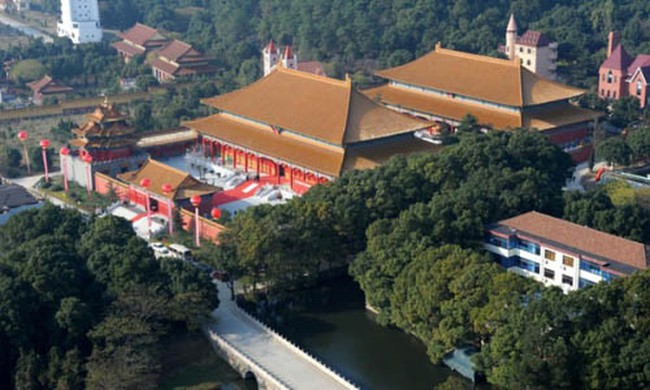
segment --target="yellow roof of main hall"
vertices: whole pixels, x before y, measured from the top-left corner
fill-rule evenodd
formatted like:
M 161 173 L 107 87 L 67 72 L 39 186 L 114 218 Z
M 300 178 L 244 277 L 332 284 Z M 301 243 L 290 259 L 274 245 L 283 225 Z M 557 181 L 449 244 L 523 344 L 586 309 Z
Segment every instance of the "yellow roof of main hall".
M 275 70 L 265 77 L 241 89 L 219 96 L 202 100 L 203 103 L 219 110 L 261 123 L 271 125 L 316 140 L 339 146 L 411 132 L 431 126 L 428 122 L 397 113 L 368 98 L 354 88 L 350 80 L 339 80 L 284 68 L 278 65 Z
M 540 77 L 522 66 L 519 60 L 508 60 L 467 53 L 443 48 L 437 43 L 435 50 L 407 64 L 376 72 L 377 76 L 398 82 L 468 97 L 480 100 L 513 107 L 527 107 L 576 97 L 585 94 L 584 90 L 572 87 Z

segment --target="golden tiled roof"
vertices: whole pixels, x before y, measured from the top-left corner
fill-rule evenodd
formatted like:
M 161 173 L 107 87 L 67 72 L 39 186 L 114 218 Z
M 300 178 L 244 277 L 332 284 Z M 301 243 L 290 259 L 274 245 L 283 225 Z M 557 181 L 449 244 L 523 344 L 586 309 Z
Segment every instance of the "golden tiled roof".
M 423 113 L 459 122 L 466 114 L 471 113 L 481 125 L 497 129 L 503 129 L 521 127 L 522 123 L 521 115 L 517 112 L 501 109 L 488 107 L 453 98 L 434 95 L 391 85 L 386 85 L 366 90 L 362 92 L 370 98 L 380 100 L 386 104 L 397 107 L 401 107 Z
M 568 103 L 555 107 L 536 110 L 531 110 L 531 112 L 525 112 L 523 117 L 524 123 L 524 127 L 531 128 L 535 128 L 539 130 L 545 130 L 560 127 L 566 125 L 587 121 L 592 121 L 604 115 L 603 113 L 581 108 Z
M 219 191 L 219 188 L 205 184 L 192 177 L 189 173 L 182 171 L 152 159 L 148 159 L 145 163 L 139 170 L 117 175 L 118 178 L 139 187 L 142 179 L 146 178 L 150 180 L 151 184 L 148 190 L 153 193 L 165 198 L 170 198 L 169 194 L 163 193 L 162 188 L 163 184 L 170 184 L 173 189 L 171 198 L 175 200 L 187 199 L 194 195 L 205 195 L 214 193 Z
M 443 145 L 437 145 L 423 141 L 415 137 L 411 137 L 406 140 L 401 139 L 389 143 L 371 144 L 358 147 L 347 150 L 344 163 L 343 170 L 364 169 L 371 169 L 385 162 L 395 155 L 405 155 L 423 152 L 435 153 L 442 149 Z
M 435 50 L 409 63 L 396 67 L 376 72 L 376 76 L 412 85 L 464 96 L 483 101 L 515 107 L 524 107 L 573 98 L 582 95 L 585 91 L 545 79 L 525 69 L 518 60 L 506 60 L 445 49 L 438 44 Z
M 95 111 L 87 115 L 89 120 L 82 126 L 78 128 L 74 128 L 72 132 L 77 138 L 69 142 L 74 146 L 87 148 L 113 148 L 134 145 L 137 143 L 138 138 L 135 134 L 134 128 L 128 125 L 126 121 L 127 117 L 121 114 L 108 102 L 104 102 L 95 109 Z
M 96 107 L 96 108 L 93 112 L 86 115 L 89 121 L 100 122 L 110 122 L 123 121 L 127 119 L 127 116 L 121 114 L 112 104 L 108 103 L 108 99 L 106 99 L 105 102 Z
M 208 99 L 203 99 L 203 103 L 226 112 L 259 122 L 271 125 L 311 138 L 339 146 L 413 131 L 431 126 L 427 122 L 403 116 L 369 100 L 353 88 L 350 80 L 342 81 L 276 66 L 276 70 L 267 76 L 246 87 L 227 94 Z
M 246 121 L 226 113 L 221 113 L 212 116 L 184 123 L 184 125 L 208 136 L 214 137 L 228 143 L 234 144 L 272 158 L 277 159 L 327 175 L 336 177 L 340 175 L 344 158 L 344 148 L 312 141 L 286 132 L 279 134 L 274 133 L 270 127 Z

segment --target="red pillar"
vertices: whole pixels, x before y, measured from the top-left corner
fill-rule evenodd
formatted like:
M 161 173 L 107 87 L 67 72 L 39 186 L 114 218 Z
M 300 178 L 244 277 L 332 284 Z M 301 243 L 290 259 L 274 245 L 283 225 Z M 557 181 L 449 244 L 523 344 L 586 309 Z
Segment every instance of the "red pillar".
M 295 169 L 291 169 L 290 174 L 290 187 L 292 191 L 294 188 L 294 177 Z
M 214 147 L 215 149 L 215 143 L 212 141 L 210 141 L 210 155 L 211 161 L 214 161 L 214 156 L 215 152 Z
M 233 163 L 233 169 L 236 169 L 237 167 L 237 160 L 238 150 L 235 148 L 232 149 Z
M 260 166 L 261 158 L 257 157 L 255 157 L 256 165 L 256 174 L 258 178 L 260 174 Z
M 245 172 L 248 173 L 249 169 L 249 153 L 247 152 L 245 152 Z
M 280 185 L 280 178 L 281 180 L 280 173 L 280 164 L 278 163 L 276 163 L 276 177 L 277 185 Z

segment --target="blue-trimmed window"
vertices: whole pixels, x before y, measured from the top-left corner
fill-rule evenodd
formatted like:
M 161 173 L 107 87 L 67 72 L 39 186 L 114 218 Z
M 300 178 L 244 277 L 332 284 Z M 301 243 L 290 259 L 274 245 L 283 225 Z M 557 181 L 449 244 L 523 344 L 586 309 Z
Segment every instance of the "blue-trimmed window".
M 602 276 L 602 271 L 599 265 L 596 264 L 586 260 L 581 259 L 583 260 L 580 260 L 580 269 L 587 272 L 601 276 Z
M 518 258 L 516 257 L 506 257 L 494 254 L 493 253 L 493 258 L 496 262 L 502 266 L 507 269 L 518 265 Z
M 582 288 L 591 286 L 595 284 L 594 282 L 587 280 L 583 278 L 579 278 L 579 288 Z
M 487 243 L 498 247 L 506 249 L 510 249 L 514 247 L 514 243 L 507 239 L 493 235 L 489 235 L 487 239 Z
M 520 268 L 539 274 L 540 272 L 540 266 L 538 263 L 523 259 L 519 258 L 517 258 L 517 264 Z
M 533 254 L 538 255 L 540 254 L 540 247 L 538 244 L 528 241 L 520 239 L 518 239 L 517 242 L 517 248 Z
M 603 280 L 608 282 L 614 279 L 616 277 L 608 271 L 602 269 L 601 266 L 589 261 L 585 260 L 580 260 L 580 267 L 581 271 L 589 272 L 595 275 L 602 276 Z

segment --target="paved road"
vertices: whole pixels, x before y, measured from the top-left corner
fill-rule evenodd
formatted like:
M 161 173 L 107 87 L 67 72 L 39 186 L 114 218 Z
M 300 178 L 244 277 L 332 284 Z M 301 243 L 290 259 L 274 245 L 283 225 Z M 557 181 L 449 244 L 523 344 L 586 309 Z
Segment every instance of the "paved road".
M 244 315 L 230 298 L 230 289 L 223 283 L 218 284 L 220 304 L 218 309 L 213 312 L 213 316 L 217 319 L 216 323 L 212 328 L 215 332 L 234 345 L 276 377 L 293 389 L 325 390 L 346 388 L 314 364 L 310 362 L 273 337 L 270 333 Z
M 0 13 L 0 23 L 7 25 L 29 36 L 36 38 L 42 38 L 45 43 L 52 43 L 54 39 L 50 36 L 40 31 L 21 22 L 7 16 L 7 15 Z

